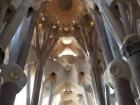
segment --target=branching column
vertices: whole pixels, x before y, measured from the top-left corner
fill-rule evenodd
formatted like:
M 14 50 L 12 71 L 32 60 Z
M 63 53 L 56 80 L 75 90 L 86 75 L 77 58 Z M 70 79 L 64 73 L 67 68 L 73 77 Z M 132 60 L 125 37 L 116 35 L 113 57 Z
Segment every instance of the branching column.
M 95 26 L 97 33 L 98 37 L 100 44 L 100 45 L 102 49 L 103 54 L 105 61 L 106 65 L 108 65 L 113 59 L 112 51 L 111 50 L 108 40 L 105 29 L 102 18 L 101 14 L 97 11 L 93 11 L 93 17 L 95 20 L 95 24 L 96 28 Z M 108 85 L 107 87 L 106 85 L 106 105 L 110 105 L 110 98 L 109 100 L 110 95 L 108 94 L 110 94 L 109 89 Z
M 105 2 L 104 0 L 95 0 L 97 3 L 101 12 L 104 19 L 110 28 L 113 34 L 114 38 L 120 47 L 123 47 L 123 54 L 126 58 L 127 56 L 127 62 L 128 62 L 132 72 L 132 76 L 137 86 L 139 94 L 140 94 L 140 82 L 139 84 L 140 78 L 140 70 L 139 72 L 140 65 L 139 61 L 140 57 L 139 50 L 140 52 L 140 39 L 138 35 L 136 35 L 135 26 L 136 26 L 135 21 L 136 21 L 133 9 L 132 2 L 129 2 L 130 6 L 129 9 L 130 9 L 129 11 L 127 7 L 126 9 L 127 4 L 126 6 L 123 1 L 119 0 L 117 2 L 118 7 L 120 14 L 120 20 L 119 19 L 117 20 L 113 14 L 109 7 Z M 121 21 L 121 23 L 119 22 L 118 21 Z M 132 18 L 129 18 L 130 17 Z
M 91 82 L 93 82 L 94 90 L 96 97 L 95 95 L 97 102 L 97 104 L 101 105 L 105 105 L 105 99 L 103 90 L 102 85 L 101 79 L 99 71 L 99 68 L 96 66 L 98 65 L 97 60 L 97 55 L 96 57 L 97 51 L 96 53 L 97 48 L 94 48 L 96 46 L 98 46 L 94 43 L 92 45 L 94 45 L 94 47 L 92 46 L 92 48 L 93 52 L 90 52 L 91 58 L 92 56 L 91 61 L 93 66 L 93 70 L 91 70 L 91 76 L 93 81 Z M 92 39 L 92 42 L 96 42 L 95 41 L 95 39 Z

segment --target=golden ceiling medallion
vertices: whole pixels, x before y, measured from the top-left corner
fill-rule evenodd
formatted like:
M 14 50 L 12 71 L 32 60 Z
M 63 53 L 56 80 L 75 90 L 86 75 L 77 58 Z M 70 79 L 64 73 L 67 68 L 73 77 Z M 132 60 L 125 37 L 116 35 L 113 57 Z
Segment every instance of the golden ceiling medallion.
M 62 25 L 67 26 L 72 26 L 74 25 L 73 21 L 77 20 L 84 15 L 85 11 L 85 7 L 83 1 L 81 0 L 51 0 L 53 1 L 49 2 L 46 8 L 46 14 L 49 18 L 50 16 L 50 19 L 56 19 L 56 22 L 58 25 L 57 21 L 59 21 L 59 25 L 64 26 Z

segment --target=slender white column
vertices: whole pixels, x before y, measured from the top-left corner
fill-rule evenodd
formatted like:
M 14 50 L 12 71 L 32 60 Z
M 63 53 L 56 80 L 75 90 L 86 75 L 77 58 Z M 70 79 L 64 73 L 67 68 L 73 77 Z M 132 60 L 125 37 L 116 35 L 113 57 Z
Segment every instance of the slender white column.
M 49 95 L 49 101 L 48 105 L 52 105 L 53 99 L 53 89 L 54 85 L 53 84 L 53 79 L 51 82 L 50 91 L 50 95 L 49 93 L 50 97 Z

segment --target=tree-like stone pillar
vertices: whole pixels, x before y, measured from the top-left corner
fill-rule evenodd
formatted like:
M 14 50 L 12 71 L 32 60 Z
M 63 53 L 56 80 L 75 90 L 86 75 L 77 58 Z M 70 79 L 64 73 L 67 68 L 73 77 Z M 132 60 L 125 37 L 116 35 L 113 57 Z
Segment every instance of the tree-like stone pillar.
M 124 60 L 120 59 L 115 59 L 117 60 L 114 60 L 109 64 L 105 73 L 105 75 L 108 79 L 108 83 L 109 81 L 113 87 L 115 91 L 116 96 L 118 101 L 118 105 L 136 105 L 131 89 L 130 84 L 131 75 L 129 66 Z
M 111 47 L 106 33 L 106 32 L 102 17 L 103 16 L 99 13 L 100 12 L 96 10 L 94 11 L 93 12 L 93 16 L 94 14 L 93 19 L 95 20 L 95 24 L 96 28 L 95 26 L 97 32 L 98 38 L 102 51 L 106 65 L 107 65 L 114 59 L 111 49 L 112 45 Z M 110 101 L 110 91 L 108 86 L 106 85 L 105 84 L 106 89 L 105 87 L 106 93 L 106 105 L 110 105 L 111 104 Z
M 139 62 L 140 58 L 140 36 L 134 35 L 130 35 L 129 38 L 128 36 L 124 42 L 122 50 L 123 50 L 123 54 L 124 54 L 126 58 L 127 56 L 127 60 L 131 69 L 132 75 L 135 82 L 136 83 L 139 94 L 140 94 L 140 81 L 139 83 L 140 79 L 140 60 Z

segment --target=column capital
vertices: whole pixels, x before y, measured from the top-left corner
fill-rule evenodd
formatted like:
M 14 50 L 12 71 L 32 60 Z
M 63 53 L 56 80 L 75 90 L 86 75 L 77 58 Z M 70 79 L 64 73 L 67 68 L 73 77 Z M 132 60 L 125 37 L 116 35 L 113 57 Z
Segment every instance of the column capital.
M 16 85 L 17 85 L 18 89 L 18 92 L 23 88 L 27 81 L 27 78 L 25 74 L 20 66 L 16 64 L 8 64 L 6 65 L 2 65 L 1 68 L 2 72 L 1 70 L 2 84 L 8 83 L 12 83 Z
M 113 86 L 114 86 L 115 80 L 119 78 L 121 78 L 125 79 L 129 81 L 131 78 L 131 74 L 129 66 L 123 59 L 115 59 L 117 60 L 113 60 L 108 66 L 105 73 L 105 77 L 106 81 L 112 85 Z
M 135 53 L 140 52 L 140 36 L 136 35 L 129 35 L 125 40 L 123 44 L 123 46 L 121 50 L 122 50 L 122 54 L 126 57 L 128 58 L 129 57 L 134 55 Z

